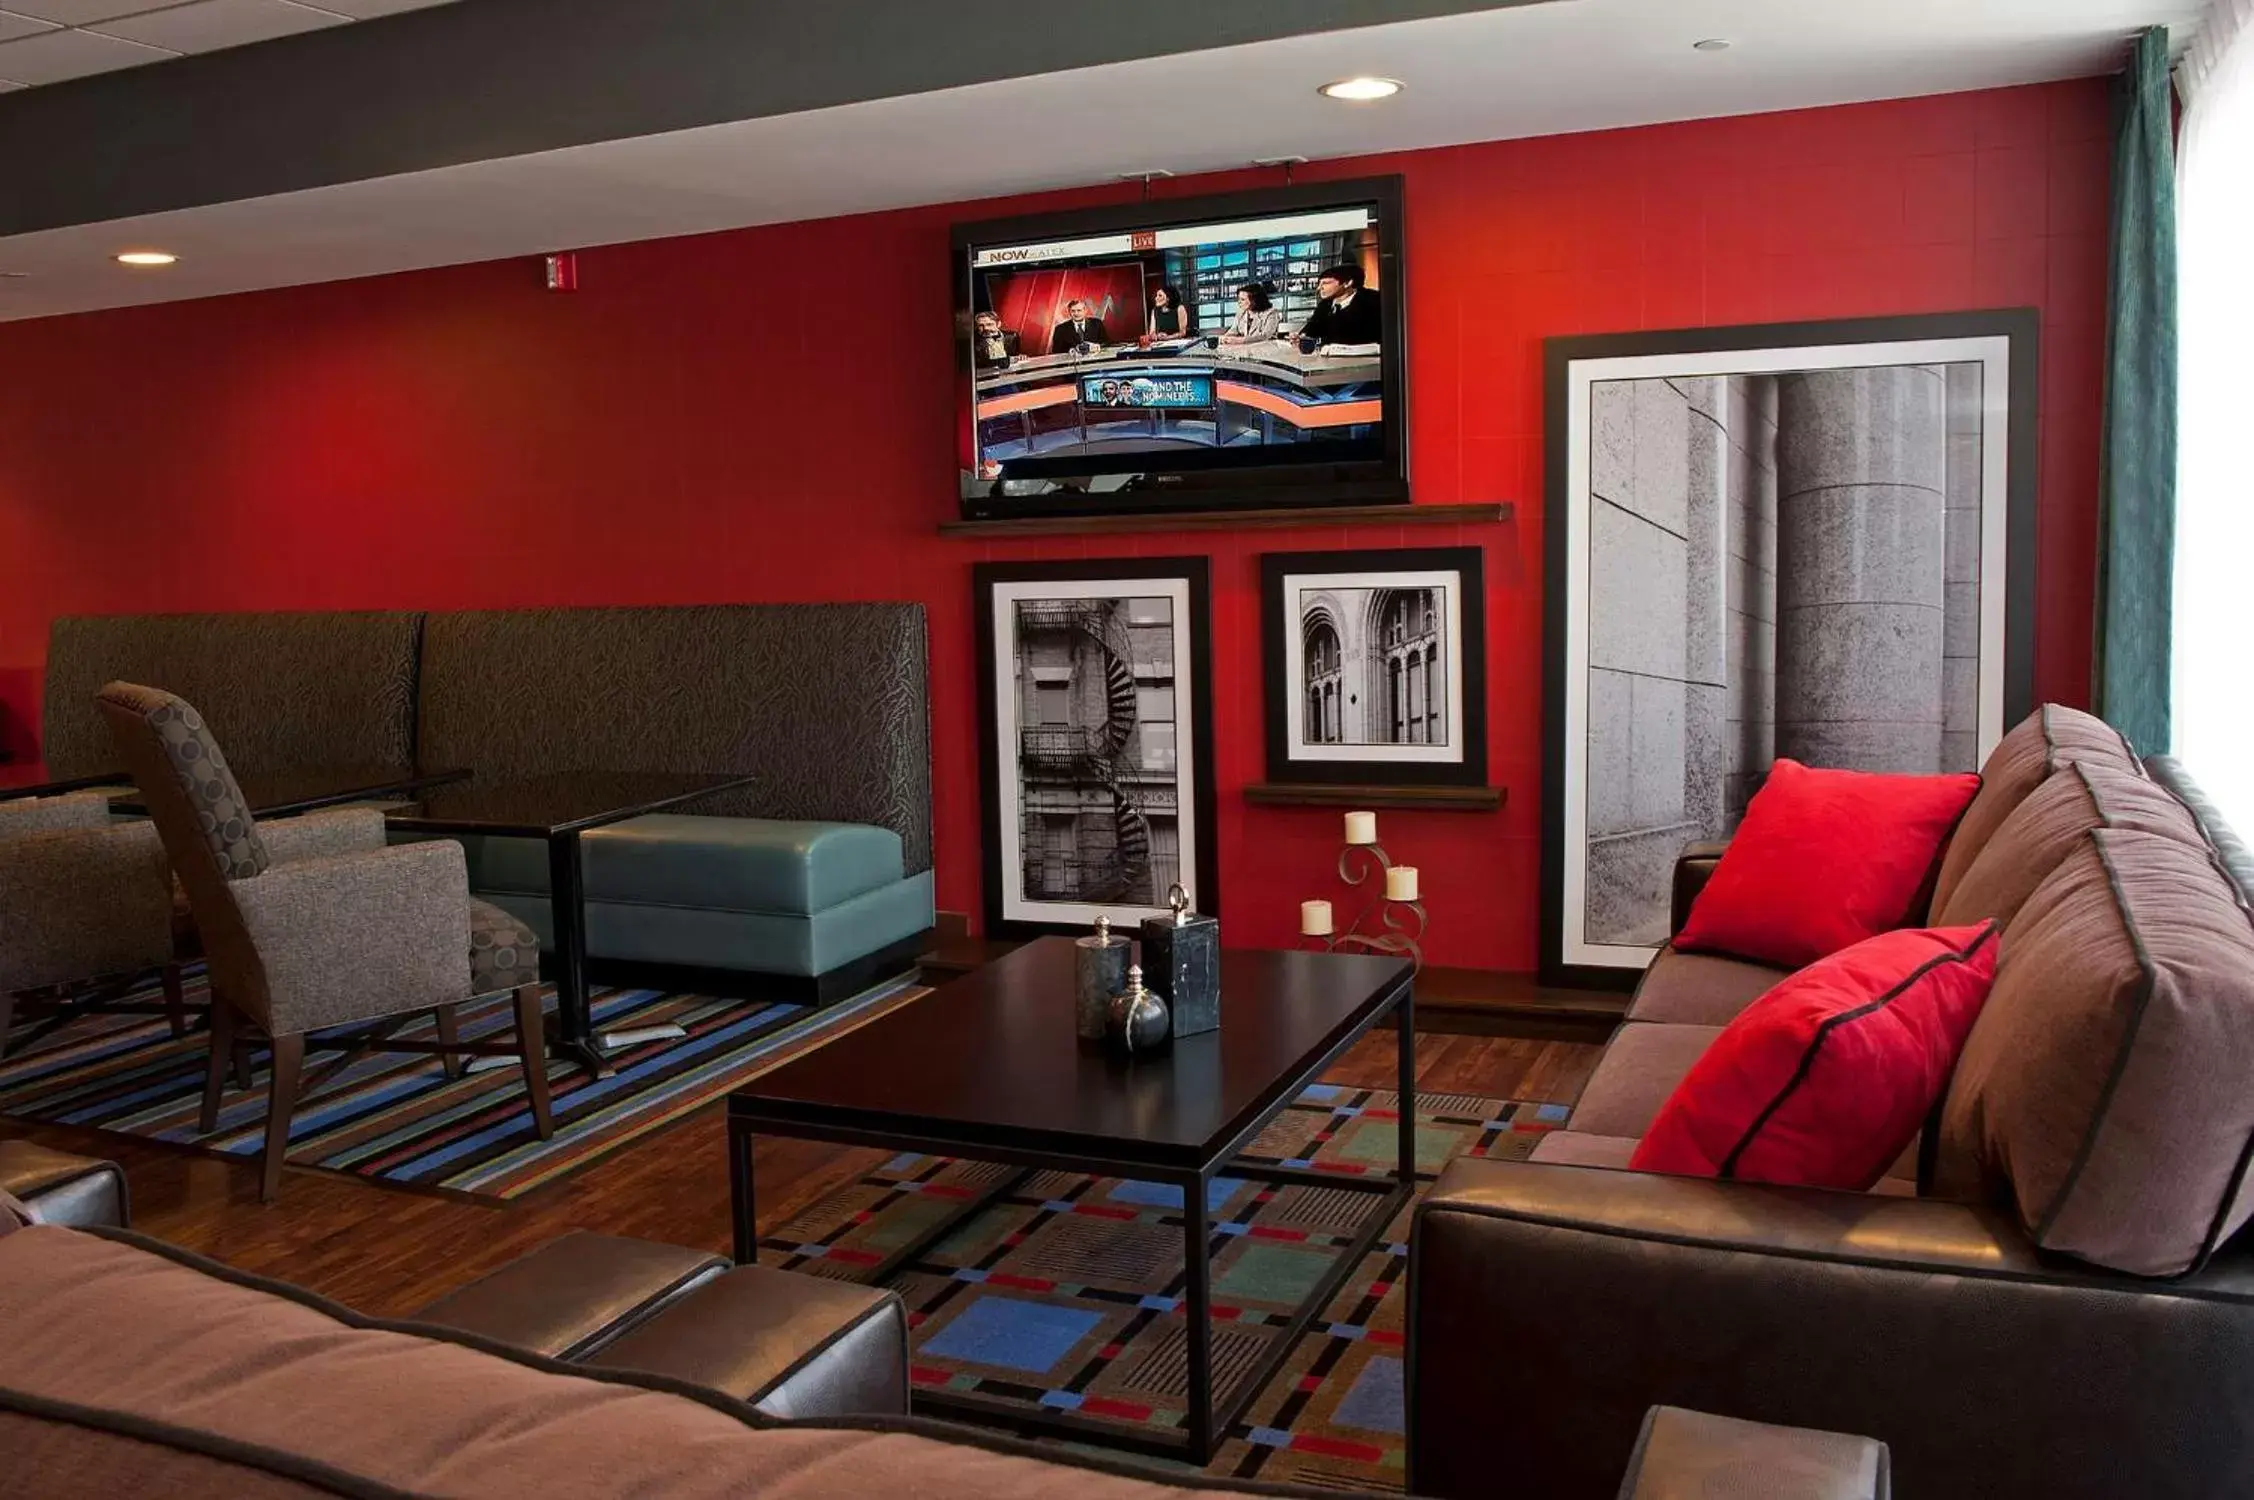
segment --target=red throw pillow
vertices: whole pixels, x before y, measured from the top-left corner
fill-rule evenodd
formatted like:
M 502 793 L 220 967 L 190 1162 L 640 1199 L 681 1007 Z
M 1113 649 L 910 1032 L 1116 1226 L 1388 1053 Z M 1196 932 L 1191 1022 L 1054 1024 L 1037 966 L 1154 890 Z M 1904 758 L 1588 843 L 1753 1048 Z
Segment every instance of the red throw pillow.
M 1967 927 L 1901 930 L 1872 937 L 1779 982 L 1729 1024 L 1677 1085 L 1630 1159 L 1633 1170 L 1856 1190 L 1869 1190 L 1912 1142 L 1941 1094 L 1994 979 L 1999 944 L 1995 923 Z
M 1871 936 L 1920 919 L 1919 898 L 1928 890 L 1944 842 L 1980 786 L 1977 774 L 1914 776 L 1810 768 L 1788 758 L 1774 764 L 1673 942 L 1678 949 L 1716 951 L 1795 970 Z

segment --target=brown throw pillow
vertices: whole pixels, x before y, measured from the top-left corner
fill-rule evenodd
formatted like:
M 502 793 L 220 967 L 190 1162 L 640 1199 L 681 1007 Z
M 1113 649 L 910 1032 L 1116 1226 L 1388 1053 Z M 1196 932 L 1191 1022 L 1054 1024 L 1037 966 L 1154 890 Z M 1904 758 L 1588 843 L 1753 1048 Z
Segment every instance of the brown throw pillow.
M 2095 827 L 2119 827 L 2164 835 L 2195 847 L 2206 847 L 2201 830 L 2189 811 L 2170 793 L 2148 778 L 2098 764 L 2075 762 L 2048 777 L 2012 810 L 1976 855 L 1933 919 L 1938 925 L 1965 925 L 1993 919 L 2007 929 L 2027 898 Z
M 2116 728 L 2087 713 L 2055 704 L 2045 704 L 2005 735 L 1981 768 L 1982 787 L 1959 822 L 1942 856 L 1929 910 L 1936 914 L 1948 908 L 1955 886 L 2008 815 L 2059 766 L 2071 762 L 2086 761 L 2141 775 L 2141 767 L 2133 748 Z
M 2194 1268 L 2254 1212 L 2244 1181 L 2254 1110 L 2254 920 L 2208 850 L 2161 834 L 2105 827 L 2091 832 L 2029 896 L 2005 938 L 1996 984 L 1968 1039 L 1941 1115 L 1935 1190 L 1947 1196 L 1990 1195 L 2013 1203 L 2038 1246 L 2119 1271 L 2163 1277 Z

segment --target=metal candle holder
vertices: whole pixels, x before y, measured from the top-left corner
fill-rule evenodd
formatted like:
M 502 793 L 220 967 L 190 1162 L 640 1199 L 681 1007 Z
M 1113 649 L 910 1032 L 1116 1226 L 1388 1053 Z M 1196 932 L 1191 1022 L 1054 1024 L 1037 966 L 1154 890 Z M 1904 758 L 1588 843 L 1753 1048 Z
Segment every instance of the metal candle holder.
M 1394 864 L 1381 845 L 1374 842 L 1344 844 L 1338 863 L 1339 877 L 1351 888 L 1374 883 L 1373 895 L 1349 924 L 1320 939 L 1325 951 L 1353 951 L 1408 957 L 1418 972 L 1423 964 L 1421 944 L 1428 918 L 1421 898 L 1404 902 L 1385 896 L 1386 874 Z

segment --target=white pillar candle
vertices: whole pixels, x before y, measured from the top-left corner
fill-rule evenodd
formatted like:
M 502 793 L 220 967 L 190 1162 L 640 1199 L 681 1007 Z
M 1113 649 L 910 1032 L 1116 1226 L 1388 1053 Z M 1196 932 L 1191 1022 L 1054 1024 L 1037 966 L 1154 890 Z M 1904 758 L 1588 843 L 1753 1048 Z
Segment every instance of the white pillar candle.
M 1308 936 L 1329 936 L 1333 930 L 1333 910 L 1331 901 L 1318 899 L 1301 902 L 1301 934 Z
M 1388 868 L 1386 880 L 1386 895 L 1389 900 L 1408 902 L 1418 898 L 1418 872 L 1416 867 L 1403 865 Z
M 1377 842 L 1376 817 L 1374 811 L 1349 811 L 1344 816 L 1346 842 L 1351 845 L 1368 845 Z

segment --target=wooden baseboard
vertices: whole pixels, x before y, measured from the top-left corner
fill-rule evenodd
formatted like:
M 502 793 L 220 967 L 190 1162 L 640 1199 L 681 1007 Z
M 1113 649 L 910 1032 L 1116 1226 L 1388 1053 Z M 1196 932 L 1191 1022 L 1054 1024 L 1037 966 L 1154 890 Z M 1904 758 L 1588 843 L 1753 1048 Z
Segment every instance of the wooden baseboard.
M 1438 1033 L 1523 1036 L 1531 1039 L 1604 1042 L 1623 1019 L 1630 997 L 1615 992 L 1543 986 L 1531 974 L 1462 968 L 1428 967 L 1417 977 L 1416 1002 L 1419 1029 Z M 1014 951 L 1020 942 L 970 937 L 966 914 L 940 912 L 931 944 L 918 958 L 926 983 L 941 984 Z
M 1421 1030 L 1481 1035 L 1517 1035 L 1546 1040 L 1604 1041 L 1623 1019 L 1629 998 L 1624 994 L 1541 985 L 1531 973 L 1431 966 L 1420 974 L 1417 984 L 1418 1025 Z

